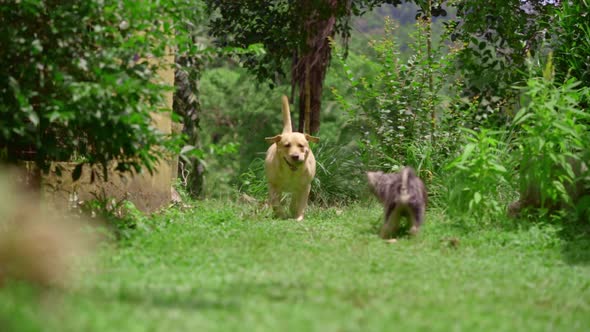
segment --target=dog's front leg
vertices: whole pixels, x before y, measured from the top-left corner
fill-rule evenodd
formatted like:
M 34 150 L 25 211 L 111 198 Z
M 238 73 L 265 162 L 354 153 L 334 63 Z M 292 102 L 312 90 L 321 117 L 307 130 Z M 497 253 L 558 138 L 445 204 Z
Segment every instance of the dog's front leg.
M 284 214 L 282 209 L 281 208 L 280 200 L 281 198 L 281 192 L 277 187 L 270 184 L 269 187 L 269 202 L 273 210 L 275 217 L 280 218 L 284 218 Z
M 310 191 L 311 185 L 307 185 L 305 188 L 300 191 L 293 193 L 290 210 L 296 221 L 300 221 L 304 219 L 304 213 L 307 206 L 308 199 Z
M 399 226 L 399 212 L 397 208 L 393 205 L 385 208 L 384 217 L 384 223 L 382 226 L 380 233 L 380 237 L 383 239 L 387 239 L 391 237 L 395 233 L 396 233 Z

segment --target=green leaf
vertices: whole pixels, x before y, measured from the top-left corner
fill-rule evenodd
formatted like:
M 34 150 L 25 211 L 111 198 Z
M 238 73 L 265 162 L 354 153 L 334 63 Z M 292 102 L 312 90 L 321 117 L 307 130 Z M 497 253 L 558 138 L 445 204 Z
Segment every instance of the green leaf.
M 461 156 L 462 161 L 464 162 L 468 160 L 472 154 L 474 149 L 475 149 L 475 145 L 470 143 L 466 145 L 463 152 Z
M 479 204 L 481 202 L 482 198 L 481 194 L 479 192 L 475 192 L 474 195 L 473 199 L 475 204 Z
M 573 127 L 572 129 L 571 127 L 559 122 L 554 122 L 554 126 L 562 131 L 563 133 L 568 134 L 574 137 L 577 137 L 578 135 L 578 134 Z
M 49 122 L 51 123 L 53 122 L 61 117 L 61 113 L 57 111 L 54 111 L 49 114 Z
M 39 126 L 39 118 L 36 112 L 32 111 L 31 110 L 28 114 L 28 118 L 31 123 L 36 127 Z
M 534 116 L 534 114 L 532 113 L 528 113 L 528 111 L 526 108 L 522 108 L 522 109 L 518 111 L 516 115 L 514 116 L 513 123 L 514 125 L 518 126 L 520 125 L 528 119 Z
M 507 171 L 507 169 L 503 166 L 499 164 L 495 163 L 492 163 L 492 168 L 497 171 L 502 173 L 506 173 Z

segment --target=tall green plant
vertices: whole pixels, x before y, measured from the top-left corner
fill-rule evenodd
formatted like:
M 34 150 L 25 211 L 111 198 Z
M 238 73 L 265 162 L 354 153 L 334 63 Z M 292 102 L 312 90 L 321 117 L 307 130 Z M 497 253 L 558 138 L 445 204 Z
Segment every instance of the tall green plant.
M 324 205 L 341 204 L 345 204 L 359 199 L 366 189 L 365 181 L 366 177 L 365 173 L 359 167 L 360 162 L 357 156 L 349 146 L 341 146 L 328 143 L 321 143 L 314 147 L 314 153 L 317 162 L 316 175 L 312 183 L 310 199 L 316 203 Z
M 353 98 L 344 97 L 337 89 L 333 91 L 341 105 L 349 114 L 352 120 L 359 128 L 363 136 L 360 142 L 361 153 L 368 167 L 392 170 L 403 164 L 416 166 L 424 160 L 417 159 L 416 146 L 431 146 L 431 135 L 446 136 L 438 132 L 432 132 L 432 107 L 434 106 L 440 122 L 444 124 L 449 114 L 447 105 L 457 103 L 459 99 L 454 88 L 461 85 L 455 84 L 455 78 L 452 74 L 454 52 L 447 45 L 441 44 L 432 50 L 429 58 L 427 38 L 428 22 L 418 21 L 416 31 L 412 36 L 414 41 L 409 45 L 414 52 L 407 61 L 401 61 L 400 52 L 395 36 L 396 25 L 392 20 L 386 19 L 385 33 L 381 39 L 374 41 L 369 45 L 376 51 L 378 72 L 373 78 L 359 77 L 344 64 L 348 80 L 353 89 Z M 438 162 L 428 161 L 434 167 L 439 167 L 441 158 Z M 440 142 L 447 145 L 452 141 L 446 138 Z M 432 158 L 439 157 L 428 153 L 421 153 Z M 441 145 L 440 151 L 450 152 Z M 447 127 L 441 127 L 441 132 L 446 131 Z M 438 152 L 438 148 L 430 147 Z
M 545 77 L 537 77 L 529 79 L 524 89 L 523 102 L 524 107 L 514 116 L 513 125 L 518 133 L 515 143 L 515 162 L 518 166 L 519 172 L 519 183 L 521 195 L 531 191 L 538 193 L 538 197 L 527 197 L 538 202 L 526 202 L 544 208 L 550 208 L 556 204 L 570 206 L 574 204 L 574 194 L 569 188 L 575 187 L 580 180 L 578 168 L 584 163 L 588 163 L 590 135 L 590 114 L 580 107 L 580 102 L 587 99 L 590 95 L 588 87 L 581 87 L 580 82 L 572 79 L 559 86 L 553 81 L 551 61 L 545 71 Z
M 580 103 L 590 95 L 588 87 L 581 87 L 579 82 L 572 80 L 560 85 L 553 80 L 553 69 L 550 57 L 543 77 L 528 78 L 527 85 L 521 88 L 521 108 L 514 117 L 510 131 L 481 128 L 477 131 L 464 128 L 466 142 L 461 154 L 447 168 L 448 176 L 444 181 L 447 195 L 444 202 L 454 213 L 484 216 L 498 216 L 504 212 L 504 207 L 513 196 L 520 195 L 518 200 L 510 204 L 508 213 L 518 213 L 524 208 L 532 208 L 529 215 L 543 217 L 545 212 L 560 209 L 566 212 L 576 209 L 582 213 L 588 208 L 579 206 L 588 202 L 588 196 L 590 179 L 587 164 L 590 151 L 586 143 L 590 141 L 589 114 L 582 109 Z
M 483 128 L 478 131 L 464 128 L 465 145 L 460 155 L 448 165 L 446 166 L 447 178 L 443 180 L 446 193 L 442 200 L 447 208 L 455 215 L 474 215 L 480 217 L 486 215 L 498 215 L 503 213 L 507 197 L 503 197 L 509 184 L 507 180 L 510 174 L 505 166 L 508 160 L 507 147 L 507 133 L 503 131 L 496 131 Z

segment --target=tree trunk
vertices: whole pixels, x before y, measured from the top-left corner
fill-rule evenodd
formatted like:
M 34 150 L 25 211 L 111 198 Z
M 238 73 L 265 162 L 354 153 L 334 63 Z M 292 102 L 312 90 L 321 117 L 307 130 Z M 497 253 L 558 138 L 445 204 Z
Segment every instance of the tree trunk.
M 175 85 L 176 89 L 174 94 L 173 109 L 174 113 L 181 115 L 183 120 L 183 132 L 187 137 L 187 144 L 199 148 L 200 146 L 199 135 L 199 127 L 201 108 L 199 93 L 199 87 L 200 75 L 202 67 L 200 60 L 194 57 L 187 57 L 183 56 L 176 59 L 177 68 L 175 72 Z M 189 157 L 188 160 L 179 160 L 178 173 L 188 192 L 195 198 L 199 198 L 203 195 L 204 189 L 204 167 L 201 161 L 195 157 Z
M 434 102 L 433 70 L 432 53 L 432 0 L 428 0 L 427 17 L 427 45 L 428 69 L 429 91 L 429 97 L 428 101 L 431 114 L 431 131 L 430 136 L 431 140 L 431 144 L 434 145 L 435 141 L 436 120 L 436 116 Z
M 304 129 L 303 133 L 311 133 L 310 127 L 311 119 L 311 99 L 310 74 L 310 68 L 309 63 L 306 63 L 305 83 L 305 87 L 304 91 L 305 95 L 304 124 Z
M 303 11 L 308 17 L 302 30 L 307 34 L 306 44 L 299 52 L 300 56 L 295 58 L 292 69 L 292 79 L 299 90 L 299 131 L 314 134 L 318 132 L 320 127 L 321 96 L 323 88 L 323 84 L 331 54 L 329 39 L 335 35 L 334 27 L 336 22 L 335 13 L 337 6 L 337 0 L 323 0 L 318 7 L 317 1 L 302 1 Z

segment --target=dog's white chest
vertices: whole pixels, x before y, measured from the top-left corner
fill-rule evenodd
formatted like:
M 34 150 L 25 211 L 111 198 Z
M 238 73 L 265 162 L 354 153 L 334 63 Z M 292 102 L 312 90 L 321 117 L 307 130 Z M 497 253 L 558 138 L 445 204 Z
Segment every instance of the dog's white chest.
M 278 185 L 283 192 L 295 192 L 301 190 L 302 187 L 307 185 L 308 177 L 304 175 L 302 176 L 303 171 L 300 169 L 293 171 L 287 168 L 285 168 L 284 172 L 280 172 L 283 173 L 278 182 Z

